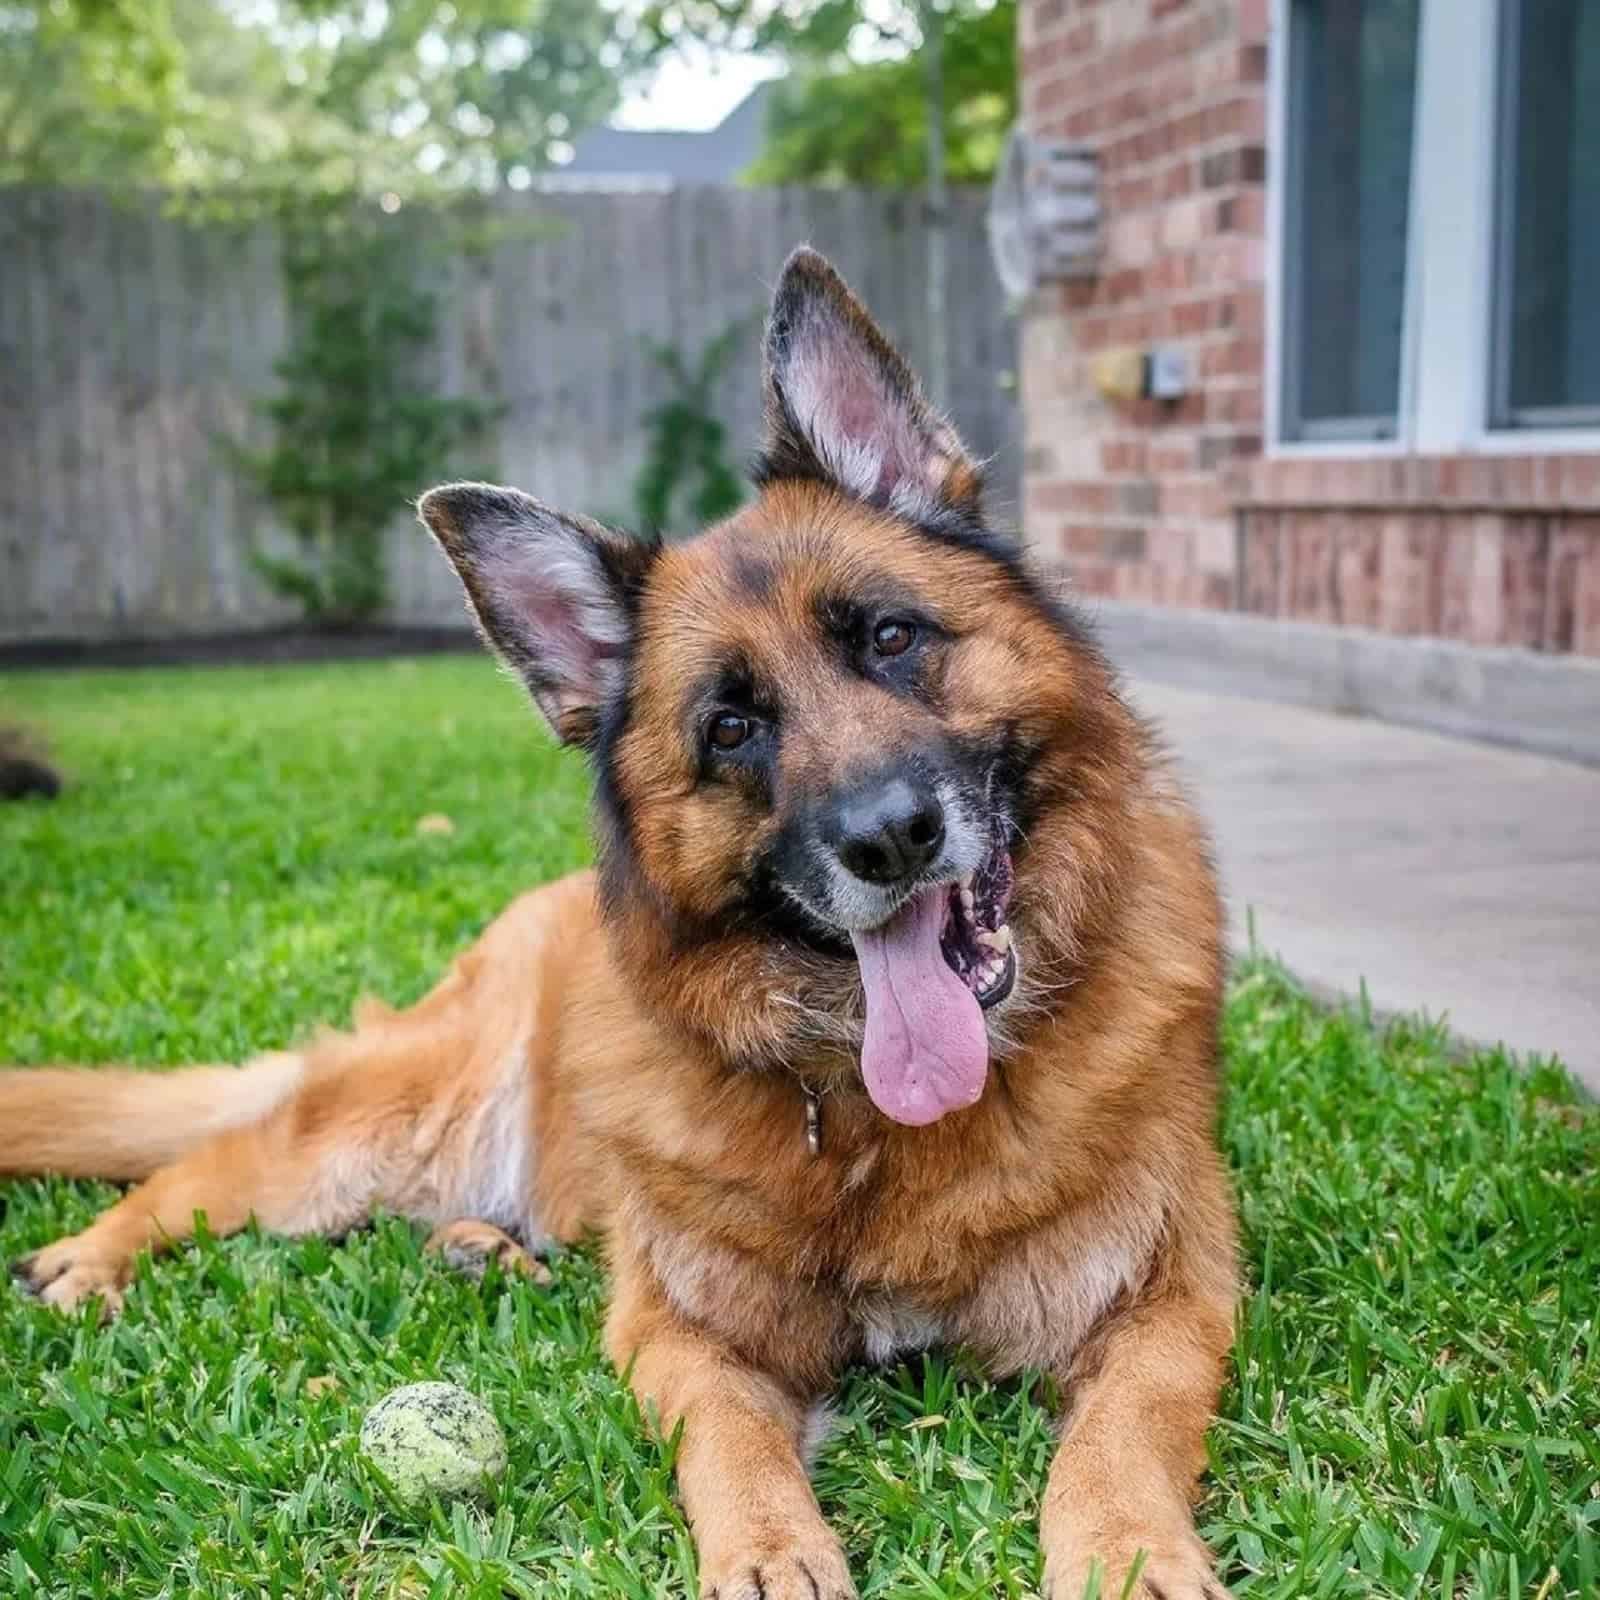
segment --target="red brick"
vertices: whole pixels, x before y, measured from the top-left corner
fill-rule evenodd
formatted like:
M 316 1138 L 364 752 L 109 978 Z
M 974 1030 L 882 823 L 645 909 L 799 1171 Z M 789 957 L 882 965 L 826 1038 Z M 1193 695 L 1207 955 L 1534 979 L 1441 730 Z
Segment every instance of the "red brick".
M 1197 185 L 1197 169 L 1192 159 L 1184 157 L 1167 166 L 1162 172 L 1156 184 L 1158 202 L 1164 203 L 1187 197 L 1195 192 Z
M 1084 18 L 1063 37 L 1063 47 L 1066 54 L 1080 56 L 1093 50 L 1098 40 L 1098 22 L 1092 18 Z
M 1200 183 L 1203 188 L 1213 189 L 1248 184 L 1259 184 L 1264 182 L 1266 155 L 1261 145 L 1247 144 L 1216 149 L 1200 159 Z
M 1270 26 L 1270 10 L 1271 0 L 1236 0 L 1237 34 L 1240 40 L 1246 43 L 1264 43 L 1268 37 Z
M 1106 299 L 1115 304 L 1142 297 L 1145 292 L 1145 275 L 1137 269 L 1125 268 L 1106 275 L 1103 279 L 1103 291 Z
M 1241 603 L 1244 610 L 1266 615 L 1275 615 L 1277 611 L 1279 522 L 1277 515 L 1252 513 L 1246 520 L 1243 541 L 1241 583 Z
M 1265 231 L 1265 194 L 1260 189 L 1248 189 L 1217 203 L 1215 230 L 1220 233 L 1240 233 L 1251 236 L 1262 236 Z
M 1148 451 L 1147 468 L 1150 474 L 1158 478 L 1192 471 L 1195 464 L 1195 445 L 1190 441 L 1152 443 Z
M 1379 530 L 1374 518 L 1348 515 L 1336 524 L 1334 534 L 1335 619 L 1344 624 L 1371 628 L 1379 623 Z
M 1225 389 L 1213 385 L 1208 390 L 1211 420 L 1219 423 L 1261 425 L 1264 419 L 1263 392 L 1260 383 L 1251 383 Z
M 1068 312 L 1079 310 L 1093 304 L 1097 291 L 1096 281 L 1091 279 L 1080 279 L 1070 281 L 1063 285 L 1062 292 L 1063 309 Z
M 1093 597 L 1108 597 L 1114 592 L 1117 569 L 1102 563 L 1076 562 L 1067 564 L 1068 574 L 1076 588 L 1084 594 Z
M 1094 514 L 1106 514 L 1112 510 L 1115 496 L 1113 485 L 1102 482 L 1076 480 L 1063 484 L 1063 508 Z
M 1563 505 L 1600 509 L 1600 454 L 1574 454 L 1564 457 L 1561 466 L 1561 494 Z
M 1149 448 L 1144 439 L 1109 439 L 1101 444 L 1101 461 L 1103 470 L 1110 475 L 1142 475 L 1147 471 Z
M 1098 524 L 1067 524 L 1061 528 L 1061 549 L 1066 555 L 1099 557 L 1103 547 L 1103 528 Z
M 1171 307 L 1173 331 L 1181 338 L 1205 333 L 1220 327 L 1220 317 L 1225 297 L 1208 296 L 1178 303 Z
M 1535 475 L 1534 502 L 1541 507 L 1554 507 L 1560 504 L 1561 490 L 1562 459 L 1557 456 L 1539 458 Z
M 1072 508 L 1078 504 L 1075 493 L 1077 484 L 1060 480 L 1044 482 L 1033 480 L 1026 486 L 1026 495 L 1030 508 L 1040 511 L 1058 511 Z
M 1209 471 L 1242 457 L 1253 457 L 1260 454 L 1262 443 L 1259 433 L 1211 433 L 1198 441 L 1195 455 L 1198 466 L 1203 470 Z
M 1158 295 L 1167 295 L 1180 293 L 1190 287 L 1193 279 L 1193 260 L 1190 256 L 1170 253 L 1159 257 L 1147 271 L 1148 286 L 1151 292 Z
M 1574 599 L 1573 651 L 1588 656 L 1600 656 L 1600 527 L 1591 519 L 1584 523 L 1581 537 L 1584 542 L 1579 557 Z
M 1573 651 L 1579 648 L 1578 590 L 1586 553 L 1593 542 L 1593 537 L 1573 530 L 1571 524 L 1557 523 L 1552 534 L 1549 556 L 1549 600 L 1544 617 L 1543 642 L 1545 648 L 1554 651 Z M 1582 653 L 1598 653 L 1592 648 Z
M 1549 537 L 1544 519 L 1524 517 L 1506 520 L 1501 533 L 1500 586 L 1503 623 L 1500 643 L 1537 649 L 1543 642 L 1544 616 L 1548 586 Z
M 1160 489 L 1160 509 L 1163 516 L 1176 519 L 1191 519 L 1223 516 L 1229 509 L 1229 501 L 1213 475 L 1209 474 L 1204 477 L 1192 480 L 1165 480 Z
M 1264 350 L 1261 342 L 1244 338 L 1230 338 L 1224 341 L 1210 344 L 1201 352 L 1200 369 L 1203 379 L 1219 376 L 1258 373 L 1264 369 Z
M 1408 635 L 1437 633 L 1440 613 L 1439 592 L 1440 567 L 1439 530 L 1433 517 L 1403 512 L 1384 515 L 1380 537 L 1380 625 L 1385 631 Z
M 1102 536 L 1103 553 L 1107 559 L 1121 563 L 1142 561 L 1146 557 L 1147 537 L 1144 529 L 1135 527 L 1105 529 Z

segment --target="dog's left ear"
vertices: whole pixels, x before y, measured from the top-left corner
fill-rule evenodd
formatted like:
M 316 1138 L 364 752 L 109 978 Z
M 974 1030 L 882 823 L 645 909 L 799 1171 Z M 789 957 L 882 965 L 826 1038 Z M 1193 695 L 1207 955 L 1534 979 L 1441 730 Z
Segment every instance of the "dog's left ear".
M 622 685 L 633 640 L 637 603 L 657 548 L 584 519 L 557 512 L 519 490 L 478 483 L 459 483 L 434 489 L 421 497 L 418 512 L 459 574 L 480 629 L 493 649 L 519 674 L 562 743 L 593 744 L 605 704 Z
M 820 478 L 865 501 L 919 522 L 977 518 L 983 478 L 951 425 L 928 403 L 915 376 L 832 266 L 817 252 L 801 247 L 788 258 L 774 294 L 765 347 L 766 437 L 756 476 L 763 483 L 787 477 Z

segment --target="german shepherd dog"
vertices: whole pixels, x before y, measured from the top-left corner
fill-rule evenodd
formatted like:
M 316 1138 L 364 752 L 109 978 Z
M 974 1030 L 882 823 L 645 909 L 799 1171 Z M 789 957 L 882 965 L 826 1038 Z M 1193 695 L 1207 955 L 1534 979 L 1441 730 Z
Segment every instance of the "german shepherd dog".
M 546 1243 L 603 1234 L 613 1277 L 606 1347 L 666 1428 L 684 1424 L 676 1471 L 706 1594 L 722 1600 L 834 1600 L 854 1593 L 842 1546 L 820 1516 L 805 1465 L 827 1394 L 845 1364 L 959 1342 L 998 1376 L 1037 1367 L 1060 1379 L 1068 1411 L 1041 1508 L 1045 1593 L 1076 1600 L 1094 1571 L 1112 1597 L 1130 1576 L 1152 1600 L 1217 1600 L 1223 1593 L 1191 1519 L 1191 1497 L 1233 1332 L 1237 1256 L 1229 1190 L 1216 1148 L 1219 907 L 1203 833 L 1083 627 L 980 514 L 980 472 L 862 307 L 822 257 L 802 249 L 783 268 L 765 339 L 766 436 L 753 503 L 690 542 L 660 547 L 620 536 L 510 489 L 459 483 L 426 494 L 419 512 L 459 574 L 482 632 L 563 740 L 588 750 L 597 780 L 598 866 L 518 899 L 411 1010 L 359 1006 L 354 1030 L 245 1065 L 151 1074 L 53 1069 L 0 1072 L 0 1170 L 143 1181 L 88 1228 L 16 1264 L 24 1285 L 62 1309 L 95 1297 L 115 1312 L 139 1251 L 165 1249 L 205 1216 L 212 1231 L 342 1232 L 382 1208 L 435 1226 L 434 1245 L 456 1258 L 524 1263 Z

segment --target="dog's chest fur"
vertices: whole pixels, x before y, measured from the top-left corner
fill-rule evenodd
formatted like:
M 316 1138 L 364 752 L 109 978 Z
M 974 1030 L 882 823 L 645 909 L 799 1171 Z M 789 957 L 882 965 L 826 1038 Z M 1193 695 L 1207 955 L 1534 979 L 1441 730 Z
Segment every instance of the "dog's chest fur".
M 657 1282 L 680 1315 L 740 1346 L 755 1327 L 785 1330 L 794 1348 L 879 1364 L 934 1346 L 970 1344 L 993 1372 L 1064 1364 L 1112 1304 L 1142 1280 L 1162 1224 L 1160 1197 L 1126 1190 L 1115 1216 L 1098 1205 L 1062 1208 L 1035 1228 L 1018 1228 L 1016 1207 L 1001 1185 L 993 1185 L 989 1210 L 973 1202 L 973 1185 L 953 1170 L 948 1185 L 911 1186 L 882 1149 L 865 1142 L 810 1160 L 775 1160 L 761 1178 L 752 1173 L 735 1187 L 718 1180 L 683 1209 L 652 1204 L 647 1186 L 638 1187 L 617 1221 L 642 1247 Z

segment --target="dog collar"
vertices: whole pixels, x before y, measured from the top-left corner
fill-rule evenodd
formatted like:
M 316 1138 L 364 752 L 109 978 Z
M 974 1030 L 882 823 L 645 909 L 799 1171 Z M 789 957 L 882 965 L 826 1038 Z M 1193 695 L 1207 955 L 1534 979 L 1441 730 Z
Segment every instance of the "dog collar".
M 821 1102 L 818 1093 L 807 1085 L 801 1084 L 805 1107 L 805 1132 L 808 1151 L 813 1158 L 821 1154 Z

